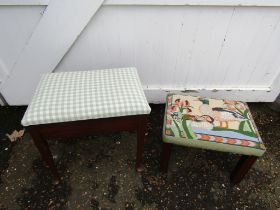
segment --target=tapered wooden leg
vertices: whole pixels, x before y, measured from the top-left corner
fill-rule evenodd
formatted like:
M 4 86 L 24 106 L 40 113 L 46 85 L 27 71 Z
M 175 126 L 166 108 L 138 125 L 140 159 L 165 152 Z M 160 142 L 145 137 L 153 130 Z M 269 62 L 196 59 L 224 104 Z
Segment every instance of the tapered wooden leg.
M 235 168 L 231 174 L 231 178 L 230 176 L 232 182 L 237 184 L 238 183 L 241 181 L 246 174 L 257 159 L 257 157 L 255 156 L 247 156 L 245 155 L 241 157 Z
M 136 169 L 138 172 L 142 172 L 143 170 L 142 163 L 144 147 L 144 141 L 146 129 L 146 117 L 142 118 L 144 119 L 139 120 L 139 124 L 137 130 L 137 147 L 136 162 L 136 166 L 135 164 Z
M 51 153 L 47 142 L 41 137 L 40 133 L 33 128 L 32 130 L 29 130 L 29 132 L 31 135 L 33 139 L 35 145 L 39 151 L 41 155 L 43 160 L 44 160 L 51 171 L 52 174 L 56 182 L 60 180 L 60 176 L 59 175 L 56 167 Z
M 162 146 L 162 150 L 160 160 L 160 167 L 163 172 L 167 172 L 168 170 L 169 159 L 170 159 L 172 149 L 173 145 L 169 143 L 163 143 Z

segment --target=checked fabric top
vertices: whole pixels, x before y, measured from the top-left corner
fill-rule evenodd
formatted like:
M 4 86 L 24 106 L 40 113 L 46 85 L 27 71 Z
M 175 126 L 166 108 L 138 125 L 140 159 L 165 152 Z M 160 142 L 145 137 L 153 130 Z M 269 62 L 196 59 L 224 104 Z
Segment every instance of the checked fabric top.
M 21 123 L 25 126 L 41 124 L 64 122 L 92 119 L 104 118 L 134 115 L 149 114 L 151 110 L 145 97 L 137 72 L 136 68 L 122 68 L 118 69 L 113 69 L 86 71 L 50 73 L 43 75 L 36 90 L 32 100 L 27 109 Z

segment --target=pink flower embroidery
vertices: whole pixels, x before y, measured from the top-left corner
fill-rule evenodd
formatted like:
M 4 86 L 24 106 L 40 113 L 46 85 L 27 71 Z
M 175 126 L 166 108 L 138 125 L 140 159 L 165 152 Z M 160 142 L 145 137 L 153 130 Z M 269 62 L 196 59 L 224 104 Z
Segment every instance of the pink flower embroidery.
M 170 106 L 172 105 L 168 106 L 168 110 L 171 111 L 172 111 L 172 106 Z
M 235 107 L 233 105 L 227 104 L 227 108 L 232 111 L 236 111 Z
M 186 101 L 181 100 L 179 104 L 179 105 L 184 107 L 186 105 L 185 102 Z
M 176 112 L 177 110 L 176 106 L 172 106 L 172 112 Z
M 185 108 L 183 111 L 184 114 L 187 114 L 192 112 L 193 111 L 189 108 Z
M 175 100 L 175 104 L 179 106 L 180 105 L 180 101 L 181 101 L 179 98 Z
M 190 104 L 188 100 L 184 100 L 186 101 L 180 99 L 176 99 L 175 102 L 175 103 L 177 106 L 186 107 L 190 105 L 188 104 Z
M 244 105 L 243 104 L 239 104 L 238 108 L 243 111 L 246 109 Z
M 236 101 L 232 100 L 223 99 L 225 100 L 223 101 L 227 104 L 231 104 L 232 105 L 236 103 Z

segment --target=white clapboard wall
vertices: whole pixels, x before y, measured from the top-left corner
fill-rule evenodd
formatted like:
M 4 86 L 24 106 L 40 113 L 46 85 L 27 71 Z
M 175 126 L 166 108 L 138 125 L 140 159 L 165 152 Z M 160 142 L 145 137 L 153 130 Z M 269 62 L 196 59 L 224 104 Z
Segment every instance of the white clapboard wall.
M 148 101 L 154 103 L 163 103 L 168 92 L 178 92 L 186 94 L 243 100 L 248 101 L 274 101 L 280 91 L 280 1 L 274 0 L 146 0 L 79 0 L 24 0 L 0 0 L 0 91 L 9 105 L 20 105 L 29 103 L 41 75 L 50 72 L 90 70 L 108 68 L 133 66 L 137 67 Z

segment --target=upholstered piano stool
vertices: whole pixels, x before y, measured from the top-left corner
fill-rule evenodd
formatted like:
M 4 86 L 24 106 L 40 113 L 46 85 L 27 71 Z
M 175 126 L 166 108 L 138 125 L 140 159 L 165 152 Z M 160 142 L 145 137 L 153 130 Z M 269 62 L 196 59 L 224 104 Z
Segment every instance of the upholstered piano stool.
M 146 123 L 146 119 L 151 110 L 144 94 L 137 72 L 136 68 L 123 68 L 119 69 L 114 69 L 87 71 L 69 72 L 51 73 L 43 75 L 41 79 L 31 102 L 22 120 L 22 124 L 32 136 L 33 140 L 41 155 L 49 167 L 56 180 L 59 180 L 59 176 L 46 140 L 46 138 L 61 137 L 70 137 L 98 133 L 104 133 L 122 131 L 137 131 L 137 142 L 136 169 L 140 172 L 144 144 L 144 140 Z
M 241 154 L 242 156 L 236 167 L 231 175 L 232 182 L 236 183 L 240 182 L 258 157 L 262 156 L 265 152 L 265 148 L 248 107 L 246 103 L 238 101 L 224 100 L 220 100 L 172 94 L 167 96 L 165 116 L 163 130 L 163 150 L 161 156 L 161 169 L 167 172 L 169 159 L 171 152 L 171 148 L 173 144 L 191 147 Z

